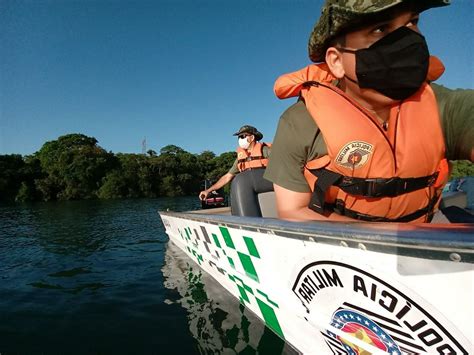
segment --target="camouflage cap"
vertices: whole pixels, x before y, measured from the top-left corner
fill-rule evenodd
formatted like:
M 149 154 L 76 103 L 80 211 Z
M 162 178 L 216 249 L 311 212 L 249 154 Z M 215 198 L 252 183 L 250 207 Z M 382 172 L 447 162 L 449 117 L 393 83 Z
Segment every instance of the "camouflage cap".
M 338 35 L 353 27 L 362 25 L 366 19 L 379 13 L 402 3 L 412 2 L 420 12 L 433 7 L 445 6 L 450 4 L 450 0 L 326 0 L 321 12 L 321 15 L 310 36 L 308 46 L 309 58 L 314 62 L 323 62 L 325 59 L 325 54 L 331 40 Z
M 238 129 L 240 130 L 232 135 L 237 136 L 238 136 L 242 134 L 248 134 L 253 135 L 255 136 L 255 140 L 258 141 L 262 139 L 263 138 L 263 134 L 256 129 L 255 127 L 249 125 L 245 125 Z

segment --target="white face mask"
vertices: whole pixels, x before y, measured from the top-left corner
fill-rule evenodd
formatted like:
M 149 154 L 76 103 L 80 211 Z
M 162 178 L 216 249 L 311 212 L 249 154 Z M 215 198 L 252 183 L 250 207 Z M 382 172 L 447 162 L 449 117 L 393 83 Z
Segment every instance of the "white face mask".
M 238 139 L 239 143 L 239 145 L 242 149 L 246 149 L 250 146 L 250 142 L 248 142 L 247 137 L 245 138 L 240 138 Z

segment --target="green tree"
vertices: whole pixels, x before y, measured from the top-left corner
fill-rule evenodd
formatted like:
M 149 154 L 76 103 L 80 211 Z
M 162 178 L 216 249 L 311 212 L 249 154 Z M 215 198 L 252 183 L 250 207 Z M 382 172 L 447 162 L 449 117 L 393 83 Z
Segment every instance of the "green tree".
M 103 181 L 103 184 L 99 192 L 99 198 L 112 198 L 125 197 L 129 198 L 138 197 L 154 197 L 158 196 L 160 178 L 158 172 L 159 168 L 157 163 L 158 157 L 145 156 L 141 154 L 118 154 L 119 167 L 117 171 L 114 171 L 108 174 Z
M 174 145 L 168 145 L 160 150 L 160 155 L 157 157 L 155 173 L 158 173 L 161 183 L 159 191 L 159 194 L 165 196 L 174 196 L 194 194 L 199 190 L 199 183 L 202 178 L 200 171 L 197 157 L 181 148 Z
M 157 156 L 157 152 L 155 150 L 151 150 L 151 149 L 147 151 L 147 153 L 150 157 L 154 157 Z
M 469 161 L 465 160 L 461 160 L 457 161 L 451 161 L 452 165 L 451 178 L 462 177 L 470 176 L 474 176 L 474 164 Z
M 206 178 L 214 182 L 218 180 L 222 176 L 227 173 L 232 166 L 235 161 L 237 157 L 237 152 L 225 152 L 211 160 L 210 165 L 212 166 L 212 170 L 211 170 L 206 174 Z M 230 194 L 230 183 L 223 188 L 225 194 Z
M 59 199 L 63 200 L 76 199 L 87 199 L 96 197 L 104 176 L 117 165 L 116 159 L 112 153 L 107 153 L 104 149 L 97 145 L 97 140 L 92 137 L 88 137 L 82 134 L 69 134 L 60 137 L 56 140 L 45 143 L 41 149 L 34 156 L 40 161 L 41 167 L 46 176 L 36 182 L 38 189 L 42 192 L 44 200 Z
M 0 201 L 14 200 L 17 193 L 20 188 L 22 180 L 22 174 L 20 173 L 21 169 L 25 166 L 22 156 L 17 154 L 12 154 L 10 155 L 0 155 Z
M 21 180 L 21 186 L 15 198 L 17 202 L 33 201 L 41 198 L 40 192 L 36 186 L 36 181 L 45 176 L 41 168 L 40 161 L 33 156 L 25 156 L 23 159 L 25 164 L 20 170 L 19 172 L 22 177 Z
M 16 195 L 15 200 L 17 202 L 35 201 L 36 190 L 35 187 L 23 181 Z
M 113 199 L 124 198 L 129 197 L 129 189 L 126 178 L 125 180 L 122 173 L 120 170 L 115 170 L 109 173 L 103 178 L 103 183 L 98 192 L 98 197 L 102 199 Z
M 212 152 L 207 150 L 200 153 L 202 154 L 197 155 L 197 162 L 199 166 L 199 171 L 201 176 L 204 178 L 208 179 L 209 177 L 210 172 L 216 168 L 215 165 L 215 159 L 216 155 Z
M 171 155 L 177 155 L 181 153 L 185 152 L 183 149 L 175 145 L 167 145 L 160 150 L 160 155 L 168 154 Z
M 208 178 L 216 180 L 221 176 L 227 173 L 230 168 L 231 168 L 237 157 L 236 152 L 226 152 L 214 158 L 211 164 L 215 167 L 209 174 Z
M 162 148 L 159 155 L 153 150 L 149 150 L 146 154 L 114 154 L 101 148 L 95 138 L 80 134 L 67 134 L 44 144 L 41 149 L 32 156 L 10 155 L 0 155 L 0 200 L 30 201 L 40 199 L 48 201 L 58 199 L 123 198 L 192 195 L 197 194 L 204 179 L 216 180 L 228 171 L 237 156 L 233 151 L 216 156 L 212 151 L 205 151 L 199 154 L 192 154 L 175 145 L 168 145 Z

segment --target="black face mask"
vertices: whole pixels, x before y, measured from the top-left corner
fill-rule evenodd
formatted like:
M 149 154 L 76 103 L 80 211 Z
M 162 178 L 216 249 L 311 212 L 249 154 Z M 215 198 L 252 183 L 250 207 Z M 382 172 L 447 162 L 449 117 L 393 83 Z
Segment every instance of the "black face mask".
M 403 100 L 414 94 L 421 86 L 426 79 L 429 63 L 429 51 L 424 37 L 420 34 L 404 26 L 402 26 L 376 42 L 366 49 L 355 50 L 351 50 L 343 48 L 337 48 L 343 51 L 356 54 L 356 69 L 357 81 L 345 76 L 350 80 L 358 84 L 360 88 L 368 88 L 373 89 L 394 100 Z

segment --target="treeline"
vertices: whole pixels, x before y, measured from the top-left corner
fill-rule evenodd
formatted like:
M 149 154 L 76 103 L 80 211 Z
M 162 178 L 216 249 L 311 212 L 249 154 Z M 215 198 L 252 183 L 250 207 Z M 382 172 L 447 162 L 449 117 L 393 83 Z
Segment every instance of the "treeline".
M 461 160 L 459 161 L 452 161 L 452 169 L 451 173 L 450 178 L 456 178 L 470 176 L 474 176 L 474 165 L 472 162 L 465 160 Z
M 212 151 L 205 151 L 200 154 L 192 154 L 175 145 L 169 145 L 162 148 L 159 154 L 151 149 L 145 154 L 125 154 L 108 152 L 99 146 L 97 139 L 81 134 L 70 134 L 59 137 L 57 140 L 46 142 L 39 151 L 29 156 L 13 155 L 0 155 L 0 201 L 37 201 L 126 198 L 192 195 L 201 191 L 204 179 L 214 181 L 227 172 L 236 158 L 235 152 L 227 152 L 217 156 Z M 454 162 L 451 177 L 474 176 L 474 164 L 467 161 Z
M 192 154 L 175 145 L 169 145 L 162 148 L 159 153 L 150 150 L 145 154 L 125 154 L 108 152 L 98 145 L 97 139 L 80 134 L 69 134 L 59 137 L 57 140 L 46 142 L 39 151 L 29 156 L 13 155 L 0 155 L 0 201 L 37 201 L 126 198 L 172 196 L 197 194 L 200 190 L 204 179 L 216 180 L 228 171 L 237 156 L 234 152 L 227 152 L 217 156 L 212 151 L 205 151 L 200 154 Z

